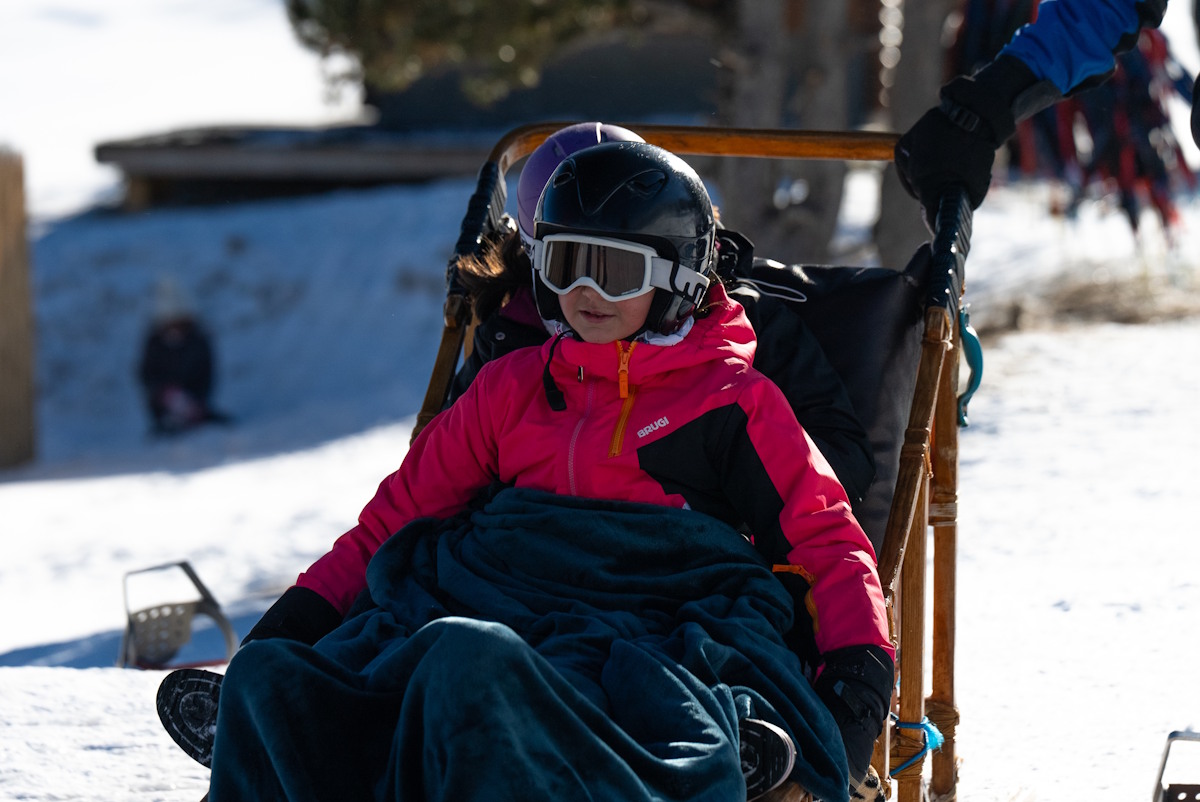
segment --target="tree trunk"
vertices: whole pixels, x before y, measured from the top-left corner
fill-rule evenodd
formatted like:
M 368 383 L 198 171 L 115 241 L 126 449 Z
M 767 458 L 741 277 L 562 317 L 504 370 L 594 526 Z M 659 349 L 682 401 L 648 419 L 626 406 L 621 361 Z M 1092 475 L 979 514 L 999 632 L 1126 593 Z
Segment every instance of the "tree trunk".
M 23 164 L 19 155 L 0 148 L 0 467 L 10 467 L 29 461 L 35 456 L 34 427 L 34 326 L 29 278 L 29 262 L 26 229 Z
M 847 31 L 846 0 L 738 0 L 735 29 L 722 55 L 725 69 L 720 118 L 722 125 L 739 127 L 841 129 L 847 125 L 846 44 Z M 831 238 L 835 232 L 846 170 L 842 162 L 787 163 L 780 160 L 724 160 L 718 167 L 723 223 L 746 234 L 755 244 L 755 253 L 789 262 L 826 262 Z
M 804 9 L 804 23 L 794 38 L 790 50 L 792 71 L 797 85 L 791 99 L 797 128 L 813 130 L 845 130 L 849 123 L 849 88 L 847 72 L 850 55 L 848 0 L 809 0 Z M 845 161 L 808 161 L 794 166 L 788 173 L 797 186 L 806 188 L 805 200 L 785 207 L 780 217 L 787 222 L 781 235 L 790 237 L 799 249 L 785 261 L 828 262 L 831 258 L 830 245 L 837 229 L 847 171 Z
M 727 127 L 782 128 L 782 101 L 784 94 L 784 57 L 786 42 L 782 28 L 785 0 L 737 0 L 735 11 L 736 25 L 721 51 L 722 69 L 718 118 L 720 124 Z M 722 159 L 716 165 L 722 221 L 726 226 L 743 232 L 756 242 L 771 212 L 770 205 L 774 190 L 775 167 L 767 160 L 751 159 Z
M 941 42 L 942 32 L 947 18 L 954 6 L 954 0 L 905 0 L 901 55 L 890 91 L 890 123 L 893 131 L 904 132 L 927 110 L 938 103 L 938 91 L 944 80 L 944 49 Z M 889 166 L 884 174 L 881 190 L 880 216 L 875 228 L 875 239 L 882 264 L 899 269 L 905 265 L 919 245 L 930 237 L 922 222 L 919 204 L 906 193 L 900 184 L 894 166 Z

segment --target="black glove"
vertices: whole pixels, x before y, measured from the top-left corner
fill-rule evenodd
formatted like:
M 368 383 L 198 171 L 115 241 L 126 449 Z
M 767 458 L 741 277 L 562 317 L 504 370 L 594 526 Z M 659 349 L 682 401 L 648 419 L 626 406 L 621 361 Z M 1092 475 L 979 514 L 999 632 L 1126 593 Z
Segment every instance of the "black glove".
M 902 183 L 911 196 L 919 200 L 929 220 L 936 215 L 938 202 L 948 188 L 956 184 L 965 187 L 972 209 L 977 208 L 987 194 L 995 152 L 1014 132 L 1017 122 L 1060 99 L 1056 89 L 1048 81 L 1039 81 L 1030 68 L 1017 58 L 1005 55 L 989 64 L 973 77 L 957 77 L 941 89 L 941 105 L 928 111 L 900 138 L 895 149 L 895 163 Z
M 901 138 L 895 147 L 895 163 L 901 183 L 907 192 L 921 203 L 927 222 L 936 216 L 940 197 L 950 186 L 963 185 L 973 210 L 981 204 L 989 188 L 996 147 L 991 142 L 959 127 L 939 108 L 933 108 L 925 113 Z
M 890 708 L 894 678 L 894 662 L 881 647 L 864 645 L 836 649 L 824 655 L 824 667 L 814 686 L 814 690 L 830 711 L 841 732 L 846 753 L 851 786 L 861 782 L 867 774 L 875 742 L 879 736 Z
M 341 624 L 343 617 L 334 606 L 317 592 L 303 587 L 293 586 L 288 589 L 268 610 L 243 639 L 242 646 L 254 640 L 274 638 L 285 638 L 311 645 Z

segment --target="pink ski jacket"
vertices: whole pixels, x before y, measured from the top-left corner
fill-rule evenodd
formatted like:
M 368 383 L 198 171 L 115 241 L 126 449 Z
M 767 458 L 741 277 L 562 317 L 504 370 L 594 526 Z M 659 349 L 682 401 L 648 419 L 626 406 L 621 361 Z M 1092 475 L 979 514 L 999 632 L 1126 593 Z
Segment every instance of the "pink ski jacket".
M 385 540 L 417 517 L 448 517 L 460 511 L 477 493 L 494 482 L 576 496 L 657 504 L 700 511 L 753 532 L 755 545 L 777 572 L 800 573 L 812 588 L 804 602 L 813 616 L 817 647 L 822 653 L 850 645 L 878 645 L 893 656 L 873 547 L 853 517 L 845 494 L 827 463 L 799 425 L 779 388 L 751 367 L 755 336 L 742 310 L 717 283 L 709 292 L 710 310 L 681 341 L 669 346 L 626 342 L 591 344 L 565 337 L 512 353 L 485 365 L 466 393 L 422 430 L 398 470 L 384 479 L 354 527 L 296 581 L 320 594 L 344 613 L 364 587 L 367 562 Z M 559 392 L 565 408 L 553 409 L 549 399 Z

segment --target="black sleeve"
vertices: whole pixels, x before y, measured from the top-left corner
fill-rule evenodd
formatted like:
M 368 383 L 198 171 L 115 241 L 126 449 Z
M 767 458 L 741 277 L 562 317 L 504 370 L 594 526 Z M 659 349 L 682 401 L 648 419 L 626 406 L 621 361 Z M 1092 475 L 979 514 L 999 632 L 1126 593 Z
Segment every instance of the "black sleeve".
M 681 495 L 692 509 L 753 533 L 753 544 L 768 565 L 785 563 L 792 548 L 779 523 L 785 504 L 747 432 L 749 417 L 742 407 L 735 403 L 709 410 L 668 435 L 637 449 L 639 467 L 659 482 L 665 493 Z M 801 574 L 786 572 L 774 573 L 793 601 L 793 624 L 783 635 L 785 643 L 800 659 L 806 677 L 811 680 L 822 658 L 816 646 L 813 622 L 805 600 L 811 586 Z
M 343 617 L 334 606 L 317 592 L 300 586 L 293 586 L 286 591 L 267 611 L 242 641 L 243 645 L 254 640 L 273 638 L 285 638 L 311 645 L 340 625 Z
M 841 379 L 829 362 L 816 338 L 800 316 L 778 299 L 760 296 L 753 289 L 734 286 L 730 293 L 745 309 L 759 341 L 753 366 L 782 389 L 799 422 L 823 454 L 854 504 L 862 499 L 875 476 L 875 462 L 868 434 L 855 411 Z
M 517 322 L 496 312 L 477 326 L 473 337 L 471 354 L 467 357 L 453 379 L 446 407 L 451 404 L 466 391 L 484 364 L 519 348 L 542 344 L 549 336 L 543 327 L 534 327 Z

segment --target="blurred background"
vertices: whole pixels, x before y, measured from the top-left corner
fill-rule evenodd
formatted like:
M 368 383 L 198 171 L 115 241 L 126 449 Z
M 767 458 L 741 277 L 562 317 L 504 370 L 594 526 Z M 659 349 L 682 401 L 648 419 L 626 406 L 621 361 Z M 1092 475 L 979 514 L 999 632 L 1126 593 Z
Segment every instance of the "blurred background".
M 97 431 L 118 442 L 144 416 L 161 430 L 169 403 L 143 413 L 150 328 L 189 335 L 187 353 L 220 352 L 212 337 L 225 338 L 225 364 L 201 383 L 213 408 L 174 409 L 175 416 L 213 421 L 231 416 L 220 404 L 280 412 L 307 399 L 341 394 L 296 365 L 294 336 L 285 325 L 260 326 L 303 305 L 306 332 L 326 326 L 347 344 L 336 363 L 374 387 L 394 383 L 393 365 L 351 368 L 358 346 L 312 291 L 324 260 L 332 277 L 356 261 L 435 307 L 444 262 L 470 181 L 502 132 L 529 121 L 589 119 L 766 128 L 903 131 L 934 102 L 941 82 L 986 63 L 1037 10 L 1034 0 L 645 0 L 487 3 L 392 0 L 366 5 L 317 0 L 112 0 L 9 0 L 0 11 L 0 124 L 5 314 L 0 350 L 4 355 L 7 465 L 71 451 Z M 1188 208 L 1195 203 L 1200 155 L 1185 132 L 1192 73 L 1199 69 L 1195 0 L 1173 1 L 1162 29 L 1143 33 L 1139 46 L 1121 58 L 1113 81 L 1026 121 L 998 160 L 994 184 L 1017 190 L 1039 226 L 1053 220 L 1064 233 L 1084 215 L 1105 220 L 1106 238 L 1076 237 L 1059 262 L 1084 263 L 1088 280 L 1100 260 L 1157 268 L 1176 278 L 1188 271 Z M 729 227 L 750 233 L 758 253 L 793 262 L 903 265 L 928 234 L 889 165 L 740 159 L 697 160 Z M 327 225 L 272 233 L 271 218 L 282 222 L 321 202 L 385 209 L 363 192 L 407 193 L 415 207 L 375 212 L 396 225 L 341 222 L 334 208 L 311 213 Z M 1032 302 L 1019 299 L 994 311 L 998 325 L 1014 326 Z M 380 315 L 394 325 L 396 308 L 380 301 Z M 258 210 L 255 222 L 219 222 Z M 348 307 L 364 298 L 340 292 Z

